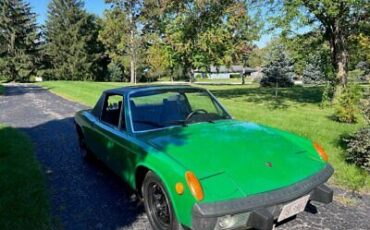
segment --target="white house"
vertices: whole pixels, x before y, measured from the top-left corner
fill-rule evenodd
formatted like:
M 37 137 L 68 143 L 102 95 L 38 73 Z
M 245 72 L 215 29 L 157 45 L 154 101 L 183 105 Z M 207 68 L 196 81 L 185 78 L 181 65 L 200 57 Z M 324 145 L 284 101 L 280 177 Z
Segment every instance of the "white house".
M 249 75 L 252 73 L 258 71 L 255 69 L 253 69 L 249 67 L 244 67 L 240 65 L 234 65 L 229 67 L 223 66 L 211 66 L 207 72 L 207 70 L 203 70 L 197 69 L 193 70 L 193 75 L 196 79 L 198 77 L 212 79 L 230 79 L 232 75 Z

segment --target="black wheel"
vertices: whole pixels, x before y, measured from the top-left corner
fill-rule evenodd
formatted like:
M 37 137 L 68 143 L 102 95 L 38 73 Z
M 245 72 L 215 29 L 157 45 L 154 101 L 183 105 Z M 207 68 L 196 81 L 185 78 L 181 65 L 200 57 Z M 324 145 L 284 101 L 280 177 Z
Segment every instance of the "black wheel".
M 79 149 L 82 157 L 86 160 L 90 160 L 92 157 L 91 151 L 89 150 L 87 146 L 86 141 L 80 128 L 78 127 L 76 127 L 77 131 L 79 145 Z
M 146 175 L 142 187 L 142 192 L 144 200 L 144 204 L 147 215 L 153 229 L 156 230 L 179 230 L 183 228 L 178 222 L 175 215 L 170 199 L 166 190 L 162 182 L 159 177 L 155 174 L 150 171 Z

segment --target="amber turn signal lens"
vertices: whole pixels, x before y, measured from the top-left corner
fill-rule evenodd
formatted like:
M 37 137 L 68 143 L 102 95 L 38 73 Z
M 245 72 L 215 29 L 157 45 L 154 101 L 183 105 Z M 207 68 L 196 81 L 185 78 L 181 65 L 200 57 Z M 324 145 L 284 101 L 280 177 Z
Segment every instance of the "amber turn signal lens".
M 313 145 L 316 150 L 322 159 L 322 160 L 327 161 L 328 161 L 329 158 L 327 154 L 323 148 L 322 146 L 315 142 L 314 141 Z
M 188 170 L 185 174 L 185 177 L 190 190 L 192 194 L 196 199 L 197 201 L 201 201 L 204 197 L 203 190 L 199 181 L 193 173 L 189 171 Z
M 175 187 L 177 194 L 182 195 L 184 191 L 184 187 L 182 183 L 178 182 L 178 184 L 177 182 Z

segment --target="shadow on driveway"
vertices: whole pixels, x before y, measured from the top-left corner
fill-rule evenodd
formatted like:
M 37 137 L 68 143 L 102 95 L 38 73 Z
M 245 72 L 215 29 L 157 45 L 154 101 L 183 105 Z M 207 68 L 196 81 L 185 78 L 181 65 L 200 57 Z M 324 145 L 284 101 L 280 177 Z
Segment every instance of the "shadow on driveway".
M 72 229 L 124 229 L 131 226 L 135 221 L 135 225 L 141 225 L 141 228 L 146 228 L 146 217 L 142 206 L 136 201 L 134 193 L 123 181 L 100 162 L 96 160 L 89 162 L 84 161 L 80 155 L 77 138 L 72 117 L 60 120 L 52 120 L 34 127 L 21 129 L 29 135 L 35 144 L 38 159 L 42 164 L 48 178 L 50 191 L 49 191 L 53 206 L 52 214 L 55 218 L 54 223 L 55 228 Z

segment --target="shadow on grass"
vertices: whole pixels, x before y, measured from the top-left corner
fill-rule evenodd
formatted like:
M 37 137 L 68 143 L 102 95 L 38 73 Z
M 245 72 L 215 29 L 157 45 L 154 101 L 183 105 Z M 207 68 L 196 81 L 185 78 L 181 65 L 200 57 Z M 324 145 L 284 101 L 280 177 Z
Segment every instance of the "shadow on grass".
M 313 104 L 318 104 L 322 101 L 322 97 L 323 87 L 303 87 L 283 88 L 279 88 L 277 98 L 275 95 L 275 89 L 271 88 L 255 88 L 233 87 L 234 88 L 222 89 L 212 89 L 211 92 L 217 97 L 223 99 L 231 99 L 244 98 L 245 101 L 254 103 L 265 104 L 271 109 L 284 109 L 290 106 L 288 102 L 292 102 L 304 104 L 306 103 Z

